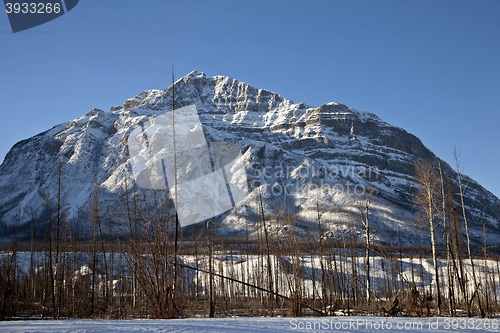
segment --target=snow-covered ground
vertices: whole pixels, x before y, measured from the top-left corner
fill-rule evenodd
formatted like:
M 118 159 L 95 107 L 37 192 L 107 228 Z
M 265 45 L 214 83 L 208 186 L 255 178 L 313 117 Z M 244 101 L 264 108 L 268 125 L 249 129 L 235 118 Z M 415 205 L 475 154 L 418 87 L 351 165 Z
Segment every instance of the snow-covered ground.
M 482 319 L 474 318 L 468 319 L 462 318 L 458 319 L 438 317 L 428 318 L 400 318 L 366 317 L 328 317 L 316 318 L 312 317 L 300 318 L 255 318 L 251 317 L 208 319 L 143 320 L 67 320 L 41 321 L 22 321 L 0 322 L 0 332 L 45 332 L 77 332 L 81 333 L 94 332 L 218 332 L 238 332 L 273 333 L 287 331 L 326 332 L 330 331 L 345 332 L 420 332 L 424 333 L 449 332 L 499 332 L 500 319 Z

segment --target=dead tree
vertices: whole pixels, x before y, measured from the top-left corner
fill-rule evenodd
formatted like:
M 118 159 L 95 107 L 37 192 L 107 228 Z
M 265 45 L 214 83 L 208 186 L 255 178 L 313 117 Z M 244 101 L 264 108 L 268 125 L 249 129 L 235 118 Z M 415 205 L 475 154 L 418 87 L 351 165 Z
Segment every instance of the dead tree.
M 448 300 L 450 315 L 454 317 L 454 294 L 452 281 L 451 266 L 451 257 L 450 234 L 449 229 L 447 221 L 447 200 L 445 187 L 446 185 L 444 178 L 443 171 L 439 158 L 435 154 L 435 159 L 439 173 L 439 183 L 441 199 L 441 216 L 442 220 L 445 239 L 447 258 L 447 273 L 448 295 Z
M 371 244 L 370 244 L 372 232 L 370 228 L 369 212 L 373 197 L 375 195 L 377 187 L 376 189 L 375 187 L 365 192 L 365 199 L 363 203 L 358 197 L 357 206 L 359 212 L 360 218 L 357 223 L 364 229 L 366 239 L 365 240 L 365 251 L 366 249 L 365 257 L 366 279 L 366 298 L 368 302 L 371 302 L 371 288 L 370 265 L 370 254 Z
M 437 220 L 438 211 L 437 206 L 437 202 L 439 190 L 438 176 L 432 162 L 425 160 L 420 160 L 416 166 L 416 171 L 415 175 L 418 186 L 415 201 L 420 208 L 424 218 L 430 230 L 431 238 L 431 244 L 436 281 L 437 299 L 437 305 L 439 314 L 441 314 L 441 299 L 440 280 L 437 257 L 436 242 L 436 227 L 440 224 Z
M 477 301 L 478 307 L 481 315 L 484 319 L 485 314 L 483 309 L 481 303 L 479 295 L 479 288 L 475 272 L 475 268 L 472 254 L 471 249 L 471 243 L 469 230 L 467 217 L 465 208 L 464 197 L 464 193 L 467 188 L 468 183 L 463 186 L 461 176 L 462 171 L 458 159 L 458 154 L 455 147 L 454 151 L 454 155 L 456 164 L 458 181 L 459 185 L 460 195 L 462 210 L 465 226 L 466 235 L 467 239 L 467 248 L 472 272 L 474 287 L 475 289 L 473 295 L 470 300 L 469 305 L 473 299 L 475 294 L 478 294 Z

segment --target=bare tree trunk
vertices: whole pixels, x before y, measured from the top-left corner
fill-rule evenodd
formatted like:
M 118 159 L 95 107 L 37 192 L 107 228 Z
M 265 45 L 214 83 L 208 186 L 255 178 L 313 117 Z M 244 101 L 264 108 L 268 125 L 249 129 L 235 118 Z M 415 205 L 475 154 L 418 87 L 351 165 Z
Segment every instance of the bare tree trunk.
M 443 228 L 445 236 L 446 247 L 447 259 L 447 273 L 448 295 L 448 299 L 450 315 L 454 317 L 455 316 L 454 305 L 453 298 L 454 300 L 454 293 L 452 284 L 451 273 L 451 260 L 450 247 L 449 232 L 448 228 L 447 219 L 445 184 L 443 174 L 443 172 L 440 161 L 435 155 L 435 159 L 438 166 L 439 174 L 439 180 L 441 191 L 441 195 L 442 209 L 441 213 L 443 222 Z
M 360 215 L 360 219 L 361 219 L 359 223 L 362 228 L 364 228 L 366 238 L 365 245 L 365 257 L 366 279 L 366 298 L 368 303 L 372 302 L 371 301 L 371 288 L 370 265 L 370 252 L 371 246 L 370 242 L 371 234 L 369 216 L 369 211 L 372 200 L 372 196 L 376 193 L 376 188 L 373 188 L 366 192 L 365 191 L 366 199 L 363 205 L 358 199 L 357 201 L 358 208 Z
M 51 296 L 53 313 L 53 317 L 57 316 L 56 315 L 56 307 L 55 286 L 54 265 L 53 252 L 54 252 L 53 248 L 54 244 L 53 225 L 53 220 L 51 208 L 51 202 L 50 193 L 48 189 L 46 190 L 45 205 L 47 209 L 48 219 L 49 224 L 48 228 L 49 236 L 48 234 L 49 241 L 48 258 L 49 262 L 48 263 L 47 268 L 49 272 L 50 282 L 50 292 Z
M 263 226 L 265 237 L 267 257 L 267 271 L 268 283 L 268 287 L 271 292 L 271 296 L 269 299 L 269 305 L 271 308 L 271 314 L 273 313 L 274 309 L 274 305 L 277 300 L 272 296 L 274 292 L 273 289 L 273 279 L 271 261 L 270 252 L 269 239 L 263 207 L 262 196 L 260 189 L 260 185 L 259 188 L 259 195 L 260 201 L 261 215 Z
M 451 218 L 450 223 L 453 223 L 453 232 L 452 239 L 455 256 L 451 250 L 452 260 L 455 270 L 455 275 L 458 282 L 459 287 L 462 294 L 463 301 L 466 305 L 468 318 L 471 316 L 470 306 L 468 300 L 468 292 L 467 285 L 465 281 L 466 277 L 465 276 L 462 257 L 462 252 L 461 248 L 462 240 L 462 234 L 455 207 L 452 208 L 451 214 Z M 458 268 L 456 262 L 458 260 Z
M 484 281 L 485 284 L 484 289 L 484 294 L 486 301 L 486 314 L 490 315 L 489 314 L 490 312 L 489 291 L 489 285 L 488 278 L 489 268 L 487 262 L 487 254 L 486 233 L 486 226 L 484 222 L 483 224 L 483 243 L 484 261 L 483 265 Z M 479 293 L 478 296 L 479 298 Z
M 318 229 L 319 245 L 319 258 L 320 262 L 321 278 L 320 276 L 321 284 L 321 307 L 325 306 L 325 302 L 327 291 L 326 285 L 325 270 L 323 259 L 323 247 L 322 236 L 321 221 L 321 217 L 319 207 L 319 201 L 317 200 Z
M 440 316 L 441 312 L 441 298 L 440 279 L 439 270 L 437 258 L 436 244 L 435 233 L 435 226 L 434 221 L 428 221 L 430 222 L 431 234 L 431 238 L 432 250 L 433 260 L 435 271 L 436 278 L 437 300 L 438 313 Z
M 479 288 L 475 272 L 475 268 L 472 254 L 471 249 L 470 232 L 469 234 L 468 222 L 466 214 L 464 199 L 464 191 L 466 190 L 468 183 L 464 187 L 462 184 L 461 177 L 461 173 L 460 166 L 458 160 L 458 155 L 456 149 L 454 149 L 454 155 L 457 169 L 457 173 L 459 185 L 460 194 L 462 210 L 466 231 L 468 253 L 470 261 L 471 266 L 474 285 L 475 289 L 474 293 L 477 293 L 477 302 L 481 317 L 484 318 L 485 314 L 481 304 L 481 301 L 479 295 Z
M 36 299 L 35 280 L 34 256 L 34 228 L 33 223 L 34 225 L 33 209 L 31 209 L 31 230 L 30 251 L 30 262 L 29 275 L 30 281 L 29 286 L 30 286 L 29 290 L 29 294 L 30 296 L 27 303 L 31 304 L 32 299 L 31 298 L 33 295 L 33 299 Z
M 56 249 L 55 262 L 55 267 L 56 271 L 55 280 L 57 289 L 58 299 L 58 307 L 56 313 L 56 318 L 60 317 L 61 305 L 62 298 L 61 300 L 62 293 L 61 288 L 62 284 L 61 268 L 59 264 L 60 237 L 62 201 L 62 163 L 59 163 L 57 169 L 57 197 L 56 220 L 56 236 L 55 245 Z
M 214 302 L 213 293 L 213 256 L 211 239 L 210 234 L 210 222 L 208 219 L 207 224 L 207 238 L 208 250 L 209 272 L 209 318 L 214 318 L 215 316 Z
M 173 274 L 172 295 L 172 304 L 175 309 L 177 302 L 177 292 L 178 260 L 178 233 L 179 223 L 177 211 L 178 207 L 177 176 L 177 162 L 176 149 L 175 118 L 175 82 L 174 69 L 172 64 L 172 127 L 173 135 L 174 169 L 174 184 L 175 214 L 175 224 L 174 247 L 174 270 Z
M 431 235 L 431 244 L 436 282 L 438 314 L 441 314 L 441 299 L 440 278 L 437 258 L 435 230 L 438 224 L 435 220 L 437 214 L 436 201 L 438 190 L 438 178 L 433 165 L 430 161 L 419 161 L 416 167 L 416 178 L 419 185 L 416 196 L 416 201 L 423 211 L 429 227 Z

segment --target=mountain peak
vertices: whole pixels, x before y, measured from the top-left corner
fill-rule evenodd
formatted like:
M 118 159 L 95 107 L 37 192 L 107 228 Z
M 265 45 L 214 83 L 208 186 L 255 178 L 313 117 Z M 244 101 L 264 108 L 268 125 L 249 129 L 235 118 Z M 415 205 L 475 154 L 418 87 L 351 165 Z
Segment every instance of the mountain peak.
M 194 70 L 192 71 L 185 76 L 186 77 L 206 77 L 206 75 L 202 72 L 196 71 L 198 70 Z

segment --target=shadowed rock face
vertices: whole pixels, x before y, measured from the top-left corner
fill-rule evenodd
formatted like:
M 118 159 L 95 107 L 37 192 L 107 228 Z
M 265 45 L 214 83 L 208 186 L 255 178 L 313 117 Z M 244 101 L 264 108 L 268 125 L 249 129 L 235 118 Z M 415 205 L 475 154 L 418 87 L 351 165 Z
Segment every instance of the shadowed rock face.
M 261 187 L 265 213 L 279 222 L 276 228 L 285 230 L 286 214 L 299 221 L 300 232 L 309 232 L 317 225 L 318 207 L 323 227 L 335 234 L 343 232 L 356 217 L 356 201 L 364 199 L 362 192 L 352 193 L 350 189 L 376 186 L 378 190 L 372 209 L 372 221 L 379 240 L 389 243 L 401 229 L 403 242 L 416 242 L 416 227 L 412 197 L 416 187 L 414 176 L 416 163 L 420 159 L 431 159 L 435 156 L 413 135 L 400 128 L 389 125 L 371 113 L 357 111 L 341 104 L 330 103 L 315 107 L 295 103 L 275 93 L 252 87 L 245 83 L 223 76 L 207 77 L 202 73 L 195 71 L 175 82 L 175 108 L 195 104 L 208 142 L 234 142 L 240 146 L 246 165 L 250 194 L 231 211 L 218 217 L 218 233 L 223 234 L 242 233 L 248 227 L 254 231 L 260 215 L 257 186 Z M 62 124 L 13 146 L 0 167 L 0 220 L 3 226 L 13 225 L 17 220 L 21 226 L 33 218 L 40 225 L 47 221 L 46 209 L 43 205 L 48 192 L 53 199 L 57 191 L 57 170 L 60 163 L 63 182 L 62 194 L 66 215 L 76 226 L 86 221 L 89 210 L 87 202 L 93 189 L 92 182 L 96 178 L 101 194 L 102 213 L 112 214 L 119 220 L 118 203 L 126 183 L 131 187 L 133 183 L 127 145 L 129 133 L 140 123 L 171 110 L 172 106 L 172 85 L 166 89 L 145 91 L 106 112 L 95 109 L 78 119 Z M 500 230 L 500 200 L 471 179 L 465 201 L 473 238 L 477 244 L 482 243 L 482 225 L 486 223 L 489 243 L 498 245 Z M 314 189 L 295 191 L 285 194 L 273 190 L 272 185 L 297 189 L 310 183 L 331 186 L 329 191 Z M 443 161 L 445 171 L 456 185 L 456 173 Z M 419 233 L 425 239 L 427 231 Z

